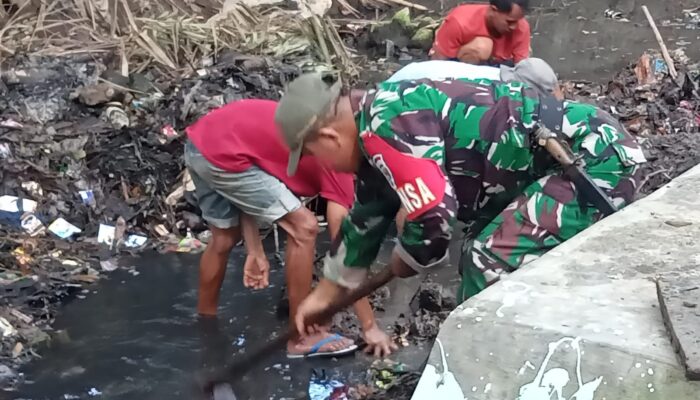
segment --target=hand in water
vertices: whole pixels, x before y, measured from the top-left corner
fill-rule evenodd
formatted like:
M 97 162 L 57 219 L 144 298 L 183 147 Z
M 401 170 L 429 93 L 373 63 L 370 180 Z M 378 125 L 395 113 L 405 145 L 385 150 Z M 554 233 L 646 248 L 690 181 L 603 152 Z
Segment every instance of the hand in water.
M 363 332 L 363 338 L 367 345 L 364 352 L 368 354 L 372 354 L 379 359 L 390 355 L 394 351 L 398 350 L 398 346 L 393 341 L 386 333 L 375 324 L 371 328 L 367 329 Z
M 243 282 L 245 287 L 255 289 L 263 289 L 269 286 L 269 271 L 270 267 L 267 259 L 264 254 L 260 255 L 247 255 L 244 267 L 244 271 Z

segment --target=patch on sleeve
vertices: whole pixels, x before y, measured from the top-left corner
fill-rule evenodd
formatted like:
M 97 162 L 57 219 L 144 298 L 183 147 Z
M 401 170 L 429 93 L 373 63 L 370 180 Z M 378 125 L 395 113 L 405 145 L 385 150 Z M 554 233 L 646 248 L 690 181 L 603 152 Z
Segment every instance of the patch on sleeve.
M 446 186 L 445 177 L 441 168 L 435 160 L 415 157 L 411 155 L 402 153 L 391 146 L 380 137 L 370 132 L 363 132 L 361 136 L 365 149 L 368 154 L 371 164 L 383 174 L 393 189 L 397 192 L 402 204 L 408 212 L 408 220 L 414 220 L 442 202 Z

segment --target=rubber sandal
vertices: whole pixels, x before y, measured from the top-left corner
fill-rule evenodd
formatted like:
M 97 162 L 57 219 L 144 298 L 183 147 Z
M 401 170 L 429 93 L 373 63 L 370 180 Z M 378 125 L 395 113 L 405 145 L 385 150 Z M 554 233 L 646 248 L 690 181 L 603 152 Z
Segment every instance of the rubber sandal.
M 312 347 L 308 353 L 304 354 L 286 354 L 289 359 L 309 358 L 318 357 L 330 357 L 341 356 L 349 354 L 355 352 L 358 348 L 357 344 L 353 344 L 343 349 L 332 351 L 319 351 L 324 345 L 341 340 L 343 337 L 337 334 L 333 335 L 319 341 Z

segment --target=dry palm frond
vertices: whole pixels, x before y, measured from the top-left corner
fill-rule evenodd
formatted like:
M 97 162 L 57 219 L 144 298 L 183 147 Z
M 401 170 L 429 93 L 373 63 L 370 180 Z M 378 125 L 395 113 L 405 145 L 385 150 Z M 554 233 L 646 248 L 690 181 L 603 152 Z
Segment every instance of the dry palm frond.
M 356 71 L 350 55 L 331 19 L 315 16 L 303 19 L 298 12 L 273 8 L 262 11 L 234 2 L 227 1 L 223 9 L 214 9 L 221 6 L 222 1 L 200 2 L 195 3 L 185 0 L 160 0 L 145 2 L 134 0 L 72 0 L 67 2 L 46 0 L 33 0 L 26 3 L 12 15 L 0 14 L 0 21 L 6 22 L 0 30 L 0 55 L 13 54 L 17 48 L 43 55 L 61 55 L 85 52 L 112 52 L 118 56 L 120 70 L 126 75 L 133 71 L 142 71 L 154 62 L 172 72 L 185 67 L 193 68 L 203 59 L 211 57 L 222 49 L 229 48 L 237 51 L 289 59 L 309 57 L 350 73 Z

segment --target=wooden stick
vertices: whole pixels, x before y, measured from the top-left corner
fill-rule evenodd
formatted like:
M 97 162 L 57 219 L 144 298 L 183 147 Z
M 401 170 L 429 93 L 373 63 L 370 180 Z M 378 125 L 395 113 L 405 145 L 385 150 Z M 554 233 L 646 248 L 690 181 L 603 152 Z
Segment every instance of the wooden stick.
M 261 348 L 247 354 L 243 355 L 235 362 L 231 364 L 221 371 L 211 380 L 204 385 L 203 389 L 207 394 L 211 394 L 216 386 L 236 380 L 261 362 L 265 360 L 267 356 L 275 350 L 285 345 L 290 338 L 298 337 L 298 332 L 294 326 L 290 326 L 288 330 L 283 331 L 283 333 L 269 342 Z M 347 293 L 345 297 L 332 304 L 325 310 L 319 314 L 310 316 L 307 320 L 317 322 L 325 321 L 333 317 L 337 313 L 348 307 L 360 299 L 367 296 L 390 281 L 395 277 L 390 266 L 386 266 L 383 270 L 372 276 L 359 287 Z
M 678 78 L 678 74 L 676 70 L 672 59 L 670 55 L 663 39 L 659 31 L 647 6 L 643 5 L 642 8 L 653 31 L 655 35 L 657 41 L 661 49 L 664 58 L 668 66 L 669 72 L 674 81 Z

